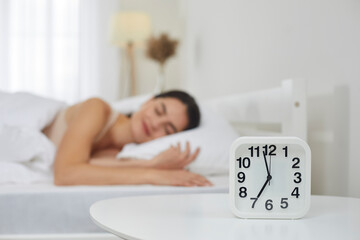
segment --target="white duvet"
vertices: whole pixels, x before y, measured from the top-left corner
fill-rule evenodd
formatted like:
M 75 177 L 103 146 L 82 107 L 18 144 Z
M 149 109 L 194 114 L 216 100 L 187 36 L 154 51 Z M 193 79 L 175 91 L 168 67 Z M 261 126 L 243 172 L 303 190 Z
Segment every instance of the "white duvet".
M 6 93 L 0 91 L 0 183 L 28 183 L 48 181 L 52 179 L 52 173 L 51 169 L 56 151 L 56 146 L 40 131 L 53 120 L 59 110 L 67 105 L 63 102 L 41 97 L 27 93 L 20 92 L 16 93 Z

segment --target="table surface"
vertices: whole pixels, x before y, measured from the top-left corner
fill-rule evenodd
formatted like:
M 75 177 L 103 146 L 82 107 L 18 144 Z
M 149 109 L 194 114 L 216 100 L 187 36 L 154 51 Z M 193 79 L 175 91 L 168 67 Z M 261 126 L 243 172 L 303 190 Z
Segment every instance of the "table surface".
M 215 239 L 264 239 L 268 240 L 291 239 L 324 239 L 328 240 L 337 239 L 360 239 L 360 199 L 339 197 L 321 196 L 311 196 L 311 209 L 304 218 L 296 220 L 274 220 L 244 219 L 236 218 L 229 209 L 228 194 L 184 194 L 182 195 L 162 195 L 138 197 L 125 197 L 99 201 L 92 205 L 90 209 L 90 214 L 95 223 L 104 229 L 124 239 L 152 239 L 156 240 L 169 239 L 177 240 L 204 239 L 210 240 Z

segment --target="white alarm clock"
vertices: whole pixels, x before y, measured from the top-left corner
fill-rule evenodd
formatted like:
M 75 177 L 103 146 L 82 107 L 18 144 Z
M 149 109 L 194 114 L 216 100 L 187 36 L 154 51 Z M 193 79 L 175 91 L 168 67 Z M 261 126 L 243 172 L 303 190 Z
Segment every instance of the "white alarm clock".
M 230 149 L 229 184 L 230 207 L 233 213 L 237 216 L 243 218 L 273 218 L 294 219 L 303 217 L 308 211 L 310 207 L 311 183 L 311 152 L 307 143 L 299 138 L 295 137 L 241 137 L 234 141 Z

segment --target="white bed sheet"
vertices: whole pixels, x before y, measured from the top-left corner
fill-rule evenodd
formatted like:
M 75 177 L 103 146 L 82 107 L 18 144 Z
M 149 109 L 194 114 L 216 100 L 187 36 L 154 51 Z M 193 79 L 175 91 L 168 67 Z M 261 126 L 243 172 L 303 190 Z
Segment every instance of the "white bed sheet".
M 89 208 L 94 202 L 105 199 L 119 197 L 147 195 L 164 194 L 220 193 L 228 192 L 228 175 L 209 176 L 208 179 L 215 185 L 210 187 L 183 187 L 161 186 L 144 185 L 134 186 L 82 186 L 60 187 L 50 184 L 12 185 L 0 185 L 0 235 L 23 234 L 41 234 L 86 233 L 94 233 L 103 232 L 103 230 L 97 227 L 91 220 L 89 216 Z

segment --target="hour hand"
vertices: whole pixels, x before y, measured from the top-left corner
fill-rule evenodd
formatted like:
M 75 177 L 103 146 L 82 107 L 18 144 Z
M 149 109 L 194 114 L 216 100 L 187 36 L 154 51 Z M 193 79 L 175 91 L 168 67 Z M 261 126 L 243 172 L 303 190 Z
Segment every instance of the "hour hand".
M 267 162 L 265 151 L 263 151 L 263 155 L 266 167 L 266 168 L 268 175 L 269 177 L 270 175 L 270 173 L 269 168 Z
M 267 178 L 266 182 L 265 182 L 257 196 L 258 199 L 261 195 L 267 184 L 268 183 L 269 183 L 272 178 L 271 175 L 268 175 Z

